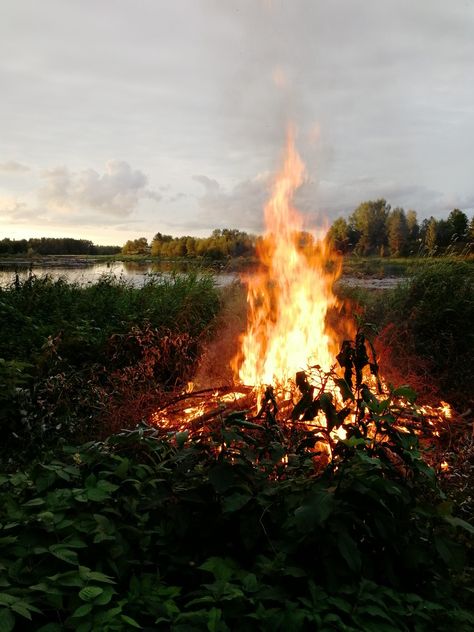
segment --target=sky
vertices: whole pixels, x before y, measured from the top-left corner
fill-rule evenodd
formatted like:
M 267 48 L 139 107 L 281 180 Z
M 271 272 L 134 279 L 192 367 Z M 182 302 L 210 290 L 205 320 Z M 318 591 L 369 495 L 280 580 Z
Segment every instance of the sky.
M 295 199 L 309 229 L 349 215 L 361 201 L 383 197 L 393 206 L 416 209 L 420 220 L 428 216 L 444 217 L 456 206 L 471 215 L 474 209 L 474 0 L 120 0 L 1 0 L 0 17 L 0 237 L 21 238 L 41 236 L 85 238 L 99 244 L 120 244 L 143 235 L 150 240 L 155 233 L 206 236 L 215 228 L 234 228 L 259 233 L 263 228 L 263 207 L 281 160 L 288 124 L 295 125 L 297 149 L 306 165 L 306 178 Z

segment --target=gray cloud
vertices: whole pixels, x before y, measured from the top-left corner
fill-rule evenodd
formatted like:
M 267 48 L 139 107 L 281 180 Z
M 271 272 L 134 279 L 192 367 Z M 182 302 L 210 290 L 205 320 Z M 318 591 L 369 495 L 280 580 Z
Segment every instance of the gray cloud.
M 29 210 L 26 204 L 22 201 L 18 199 L 11 197 L 0 197 L 0 218 L 3 222 L 9 219 L 16 221 L 20 221 L 24 219 L 28 219 Z
M 72 172 L 64 166 L 44 171 L 41 175 L 44 185 L 39 192 L 39 198 L 42 204 L 47 208 L 58 213 L 73 211 L 96 211 L 101 215 L 109 216 L 117 218 L 126 217 L 132 214 L 141 199 L 150 198 L 159 201 L 162 196 L 147 189 L 148 180 L 144 173 L 139 170 L 133 170 L 126 161 L 112 160 L 106 163 L 105 172 L 101 174 L 91 168 L 78 172 Z
M 198 201 L 200 212 L 198 220 L 193 223 L 197 227 L 213 226 L 219 228 L 232 228 L 237 227 L 247 230 L 260 232 L 263 228 L 263 207 L 268 195 L 271 182 L 271 177 L 269 173 L 262 173 L 253 178 L 240 181 L 229 190 L 225 190 L 216 180 L 203 175 L 193 176 L 195 180 L 204 186 L 204 194 L 198 197 Z
M 9 173 L 22 173 L 30 171 L 30 167 L 28 166 L 12 160 L 11 160 L 0 163 L 0 172 Z
M 134 0 L 69 3 L 59 0 L 4 2 L 0 24 L 0 81 L 7 98 L 0 100 L 0 134 L 3 156 L 15 156 L 31 165 L 66 165 L 37 182 L 37 172 L 3 171 L 0 195 L 28 197 L 28 209 L 39 205 L 31 196 L 40 186 L 39 208 L 57 222 L 90 217 L 98 222 L 134 219 L 157 230 L 173 225 L 185 232 L 232 224 L 238 228 L 259 230 L 267 189 L 256 174 L 277 172 L 287 121 L 293 119 L 299 131 L 296 143 L 308 168 L 309 177 L 295 199 L 309 219 L 348 213 L 362 200 L 382 196 L 392 203 L 415 208 L 421 217 L 473 202 L 472 151 L 474 144 L 474 2 L 437 0 L 335 0 L 326 3 L 309 0 L 161 2 L 142 0 L 138 11 Z M 129 164 L 142 166 L 143 172 L 116 170 L 113 175 L 101 167 L 110 156 L 126 156 Z M 91 170 L 81 172 L 81 165 L 91 165 Z

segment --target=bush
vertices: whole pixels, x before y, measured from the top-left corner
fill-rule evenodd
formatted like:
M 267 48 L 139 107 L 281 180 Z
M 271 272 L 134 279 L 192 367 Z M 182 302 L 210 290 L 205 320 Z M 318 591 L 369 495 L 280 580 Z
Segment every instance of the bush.
M 219 296 L 211 276 L 177 275 L 168 277 L 153 277 L 141 288 L 135 288 L 123 281 L 107 276 L 96 284 L 86 287 L 46 278 L 33 278 L 0 291 L 0 377 L 2 410 L 0 420 L 3 439 L 0 451 L 0 461 L 13 463 L 19 458 L 29 460 L 45 447 L 59 440 L 78 441 L 93 437 L 101 437 L 121 427 L 121 422 L 133 425 L 146 414 L 146 405 L 151 406 L 158 394 L 185 381 L 193 370 L 202 338 L 219 308 Z
M 468 262 L 441 261 L 421 269 L 406 283 L 394 290 L 386 308 L 385 324 L 393 323 L 396 329 L 390 332 L 391 339 L 404 347 L 398 351 L 415 358 L 421 358 L 424 362 L 424 368 L 438 384 L 443 397 L 453 399 L 461 404 L 472 404 L 472 398 L 474 379 L 474 366 L 472 362 L 474 355 L 474 330 L 472 326 L 474 319 L 474 269 Z
M 52 632 L 70 629 L 80 632 L 134 629 L 189 631 L 210 630 L 333 630 L 387 632 L 470 630 L 474 619 L 462 606 L 465 595 L 461 573 L 464 558 L 455 529 L 473 533 L 472 526 L 455 517 L 435 485 L 434 473 L 420 460 L 415 436 L 392 431 L 388 441 L 356 437 L 362 426 L 349 428 L 348 439 L 340 443 L 332 463 L 319 475 L 314 468 L 314 437 L 302 432 L 284 440 L 278 427 L 268 424 L 250 428 L 244 418 L 234 415 L 224 426 L 192 440 L 185 432 L 160 437 L 146 426 L 110 437 L 104 443 L 84 445 L 43 460 L 25 472 L 0 477 L 0 563 L 3 567 L 0 620 L 6 632 L 30 619 L 37 630 Z M 387 404 L 378 416 L 381 420 L 391 414 Z

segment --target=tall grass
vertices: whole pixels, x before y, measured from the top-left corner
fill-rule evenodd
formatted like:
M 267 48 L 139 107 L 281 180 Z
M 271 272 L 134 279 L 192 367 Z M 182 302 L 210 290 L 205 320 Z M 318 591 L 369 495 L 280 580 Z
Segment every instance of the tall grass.
M 154 276 L 141 288 L 136 288 L 124 281 L 106 275 L 98 283 L 85 287 L 49 278 L 33 278 L 0 290 L 0 426 L 4 439 L 0 458 L 14 459 L 21 452 L 26 455 L 44 444 L 59 440 L 104 435 L 118 428 L 128 419 L 131 425 L 147 414 L 147 407 L 167 389 L 185 381 L 194 369 L 201 342 L 219 308 L 220 298 L 211 276 L 192 275 Z
M 367 257 L 350 256 L 344 258 L 343 267 L 344 274 L 349 276 L 374 277 L 382 278 L 389 276 L 400 277 L 411 276 L 423 269 L 428 268 L 438 264 L 461 262 L 471 266 L 474 264 L 474 257 L 466 255 L 460 256 L 450 252 L 438 257 L 428 256 L 416 256 L 392 258 L 371 256 Z
M 445 258 L 436 260 L 426 260 L 425 264 L 412 270 L 411 276 L 394 289 L 374 292 L 356 288 L 341 288 L 340 295 L 362 305 L 363 318 L 374 325 L 380 332 L 378 343 L 386 365 L 397 370 L 400 377 L 405 377 L 417 390 L 434 391 L 462 407 L 471 407 L 474 403 L 474 326 L 474 268 L 470 262 L 454 259 Z

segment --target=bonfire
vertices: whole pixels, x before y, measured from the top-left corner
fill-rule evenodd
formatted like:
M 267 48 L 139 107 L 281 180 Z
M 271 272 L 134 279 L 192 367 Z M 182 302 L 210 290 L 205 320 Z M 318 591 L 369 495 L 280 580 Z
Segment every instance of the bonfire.
M 374 348 L 363 331 L 348 314 L 355 313 L 337 298 L 333 288 L 342 271 L 342 259 L 326 239 L 314 237 L 325 232 L 319 227 L 311 232 L 293 203 L 294 193 L 305 180 L 305 166 L 295 147 L 294 132 L 289 128 L 282 167 L 274 179 L 270 197 L 264 208 L 266 230 L 258 245 L 259 269 L 241 277 L 247 291 L 247 326 L 239 341 L 238 350 L 232 360 L 233 383 L 196 390 L 192 381 L 185 391 L 173 396 L 151 415 L 150 422 L 161 432 L 184 432 L 188 435 L 208 432 L 210 427 L 236 422 L 253 432 L 272 426 L 284 437 L 298 431 L 313 433 L 315 452 L 325 465 L 330 460 L 338 441 L 354 440 L 354 428 L 364 428 L 363 436 L 383 442 L 384 436 L 374 418 L 388 420 L 398 431 L 436 437 L 451 420 L 453 412 L 445 401 L 436 406 L 416 406 L 414 392 L 407 386 L 395 388 L 384 380 L 380 373 Z

